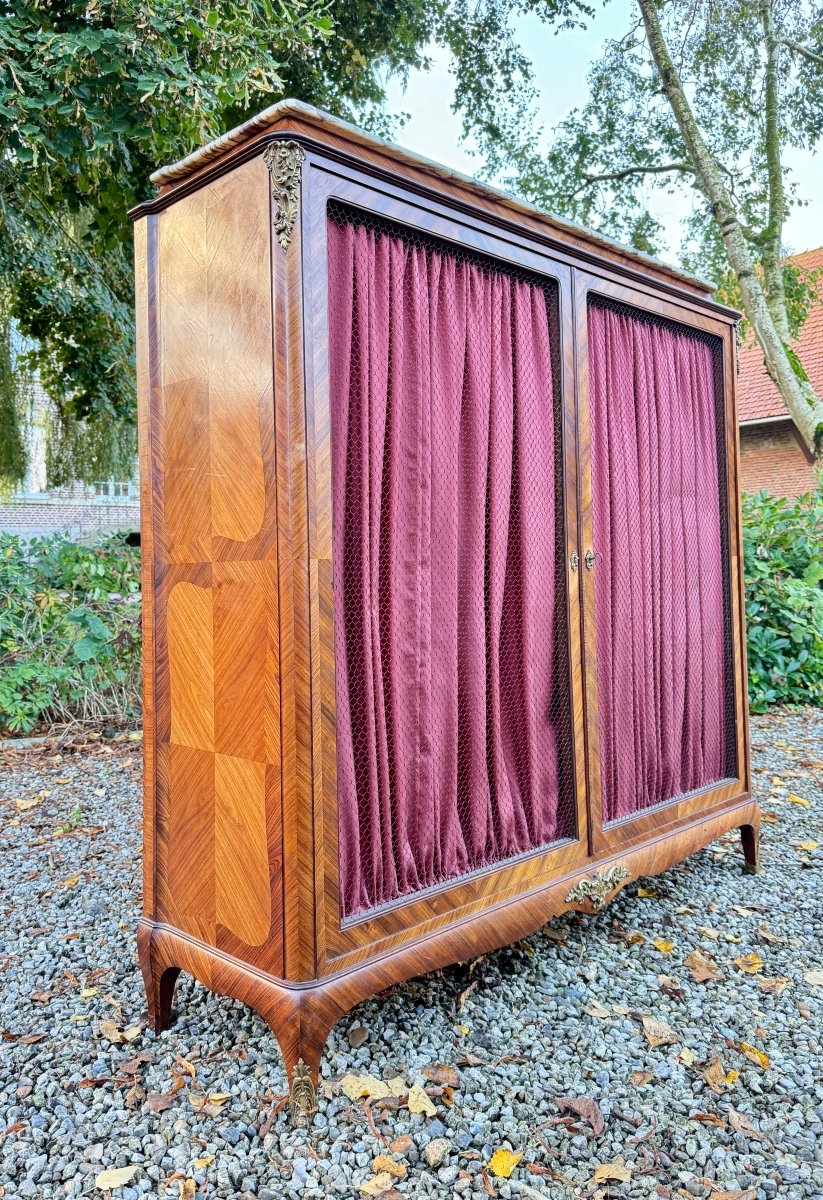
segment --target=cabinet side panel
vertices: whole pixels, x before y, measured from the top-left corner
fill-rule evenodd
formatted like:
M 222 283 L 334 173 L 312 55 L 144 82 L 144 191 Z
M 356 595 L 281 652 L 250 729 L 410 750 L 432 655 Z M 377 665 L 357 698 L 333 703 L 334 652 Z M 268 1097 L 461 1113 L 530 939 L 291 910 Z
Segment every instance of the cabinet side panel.
M 279 641 L 268 174 L 262 159 L 255 159 L 181 200 L 157 217 L 157 403 L 153 418 L 160 436 L 154 475 L 161 498 L 155 512 L 157 755 L 163 766 L 154 817 L 158 887 L 152 915 L 276 976 L 283 973 L 282 928 Z

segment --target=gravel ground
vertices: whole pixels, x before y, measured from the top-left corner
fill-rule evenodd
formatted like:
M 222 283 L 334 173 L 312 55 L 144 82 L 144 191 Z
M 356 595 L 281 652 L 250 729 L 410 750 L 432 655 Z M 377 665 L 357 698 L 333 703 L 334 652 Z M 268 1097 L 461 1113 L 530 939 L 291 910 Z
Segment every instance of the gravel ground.
M 519 946 L 404 985 L 360 1006 L 334 1030 L 323 1061 L 324 1093 L 311 1129 L 293 1130 L 278 1103 L 286 1085 L 276 1045 L 263 1020 L 238 1003 L 216 997 L 185 977 L 178 988 L 176 1025 L 158 1038 L 148 1031 L 133 937 L 139 906 L 139 742 L 129 741 L 4 754 L 0 795 L 2 1034 L 0 1046 L 0 1197 L 104 1195 L 105 1169 L 133 1168 L 114 1197 L 356 1196 L 593 1197 L 823 1197 L 823 846 L 823 712 L 803 711 L 753 719 L 755 782 L 765 813 L 762 875 L 745 876 L 736 833 L 660 877 L 633 884 L 599 916 L 559 919 Z M 432 1094 L 436 1115 L 348 1099 L 338 1080 L 350 1073 L 456 1086 Z M 499 1148 L 523 1158 L 501 1162 Z

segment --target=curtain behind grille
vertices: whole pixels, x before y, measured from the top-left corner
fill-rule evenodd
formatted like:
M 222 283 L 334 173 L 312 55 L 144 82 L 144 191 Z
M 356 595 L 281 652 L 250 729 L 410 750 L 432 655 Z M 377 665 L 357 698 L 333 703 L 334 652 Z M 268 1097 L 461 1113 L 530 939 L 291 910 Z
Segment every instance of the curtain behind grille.
M 719 447 L 714 345 L 708 340 L 629 310 L 593 302 L 588 313 L 594 545 L 600 556 L 594 574 L 601 776 L 604 820 L 614 819 L 710 784 L 733 773 L 731 740 L 727 732 L 732 695 L 727 676 L 724 522 L 725 488 L 721 485 L 722 453 Z
M 546 290 L 537 283 L 435 244 L 332 214 L 328 222 L 336 691 L 341 903 L 346 916 L 544 844 L 570 831 L 571 810 L 558 761 L 559 734 L 569 735 L 565 702 L 566 656 L 562 573 L 557 578 L 555 421 Z

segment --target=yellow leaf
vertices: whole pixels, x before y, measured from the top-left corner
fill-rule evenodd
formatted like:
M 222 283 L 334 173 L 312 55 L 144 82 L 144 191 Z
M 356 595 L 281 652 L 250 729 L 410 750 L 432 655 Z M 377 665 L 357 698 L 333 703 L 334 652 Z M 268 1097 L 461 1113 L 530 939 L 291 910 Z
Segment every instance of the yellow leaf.
M 813 840 L 807 840 L 796 843 L 796 848 L 802 851 L 809 852 L 815 851 L 818 847 L 819 843 Z
M 735 965 L 744 972 L 750 974 L 755 974 L 763 970 L 764 962 L 760 954 L 756 952 L 752 952 L 748 954 L 735 959 Z
M 455 1027 L 459 1033 L 463 1036 L 467 1036 L 470 1032 L 470 1028 L 466 1025 L 462 1024 L 457 1024 Z
M 82 873 L 78 873 L 71 876 L 64 880 L 58 887 L 63 888 L 68 888 L 76 886 L 80 879 Z
M 436 1115 L 436 1108 L 426 1093 L 425 1089 L 416 1083 L 409 1089 L 408 1102 L 409 1112 L 420 1113 L 431 1116 Z
M 785 785 L 784 781 L 779 777 L 772 777 L 771 783 L 773 787 L 784 787 Z
M 105 1170 L 97 1175 L 95 1179 L 95 1186 L 101 1190 L 111 1190 L 122 1187 L 130 1181 L 139 1169 L 137 1165 L 132 1165 L 122 1168 Z
M 208 1102 L 214 1104 L 221 1105 L 226 1103 L 230 1097 L 228 1094 L 215 1092 L 208 1095 Z
M 652 943 L 655 948 L 663 955 L 669 955 L 674 948 L 674 944 L 672 942 L 662 939 L 655 939 Z
M 341 1079 L 340 1084 L 341 1089 L 350 1100 L 358 1100 L 362 1098 L 382 1098 L 390 1095 L 390 1089 L 386 1083 L 370 1075 L 358 1075 L 348 1074 Z
M 761 821 L 767 823 L 777 823 L 778 818 L 776 814 L 772 812 L 761 812 Z
M 195 1200 L 196 1194 L 196 1184 L 195 1179 L 187 1178 L 182 1180 L 178 1180 L 179 1200 Z
M 215 1155 L 213 1154 L 209 1154 L 194 1160 L 194 1167 L 199 1170 L 204 1168 L 214 1161 Z
M 693 1065 L 695 1058 L 694 1053 L 687 1047 L 683 1047 L 678 1057 L 680 1062 L 684 1065 L 689 1066 Z
M 375 1157 L 372 1164 L 372 1168 L 376 1174 L 386 1172 L 398 1179 L 402 1179 L 406 1173 L 406 1169 L 405 1165 L 396 1161 L 388 1155 L 382 1154 Z
M 38 796 L 31 799 L 18 799 L 14 801 L 17 811 L 20 812 L 28 811 L 37 806 L 42 802 L 42 796 Z
M 812 970 L 803 973 L 805 981 L 815 987 L 823 987 L 823 970 Z
M 382 1172 L 360 1186 L 360 1191 L 364 1194 L 373 1197 L 377 1197 L 392 1189 L 394 1184 L 394 1177 L 387 1172 Z
M 751 1061 L 755 1063 L 765 1070 L 769 1067 L 770 1061 L 768 1057 L 765 1053 L 746 1043 L 741 1043 L 739 1047 L 743 1054 Z
M 639 898 L 659 898 L 659 892 L 655 887 L 647 888 L 642 886 L 637 888 L 635 895 Z
M 796 794 L 791 793 L 787 796 L 787 800 L 791 803 L 805 807 L 811 807 L 811 801 Z
M 504 1148 L 498 1148 L 494 1152 L 487 1166 L 496 1176 L 507 1179 L 511 1177 L 513 1171 L 523 1157 L 523 1153 L 516 1153 Z
M 80 999 L 88 999 L 93 997 L 98 994 L 99 988 L 95 987 L 85 988 L 86 989 L 81 990 L 80 995 Z
M 731 1086 L 738 1080 L 740 1072 L 736 1069 L 731 1069 L 726 1074 L 724 1078 L 724 1083 L 729 1086 Z
M 626 1166 L 622 1157 L 618 1157 L 613 1163 L 607 1164 L 598 1164 L 595 1168 L 593 1178 L 595 1182 L 602 1183 L 612 1181 L 621 1182 L 625 1183 L 631 1181 L 631 1170 Z

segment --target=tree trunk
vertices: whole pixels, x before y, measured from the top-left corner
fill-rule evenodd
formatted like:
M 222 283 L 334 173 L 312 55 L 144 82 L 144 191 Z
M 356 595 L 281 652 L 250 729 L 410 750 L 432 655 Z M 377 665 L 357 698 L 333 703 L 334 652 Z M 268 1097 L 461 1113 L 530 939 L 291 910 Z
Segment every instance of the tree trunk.
M 695 169 L 696 177 L 707 199 L 722 236 L 730 262 L 740 285 L 744 308 L 763 351 L 767 370 L 775 384 L 800 434 L 813 453 L 818 454 L 823 443 L 823 401 L 816 395 L 809 382 L 798 374 L 771 311 L 731 197 L 723 179 L 719 164 L 702 136 L 666 44 L 659 19 L 657 0 L 638 0 L 650 50 L 683 139 Z

